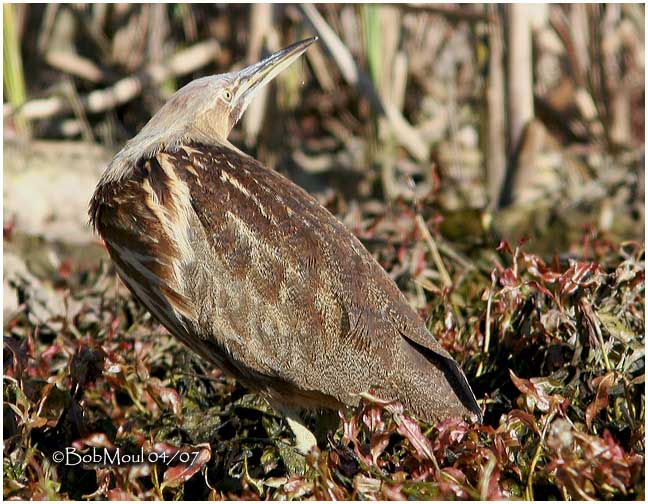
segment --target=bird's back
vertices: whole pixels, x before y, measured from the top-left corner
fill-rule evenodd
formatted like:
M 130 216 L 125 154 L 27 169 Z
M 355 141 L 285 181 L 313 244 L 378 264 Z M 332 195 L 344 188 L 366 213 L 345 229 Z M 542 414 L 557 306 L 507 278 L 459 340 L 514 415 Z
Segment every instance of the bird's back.
M 134 177 L 102 187 L 95 195 L 91 212 L 124 281 L 162 323 L 193 349 L 235 375 L 249 386 L 263 391 L 274 400 L 292 406 L 319 408 L 358 403 L 359 393 L 371 390 L 386 399 L 398 399 L 416 414 L 429 420 L 480 412 L 462 370 L 430 334 L 391 279 L 348 229 L 300 187 L 249 157 L 226 146 L 190 144 L 139 162 Z

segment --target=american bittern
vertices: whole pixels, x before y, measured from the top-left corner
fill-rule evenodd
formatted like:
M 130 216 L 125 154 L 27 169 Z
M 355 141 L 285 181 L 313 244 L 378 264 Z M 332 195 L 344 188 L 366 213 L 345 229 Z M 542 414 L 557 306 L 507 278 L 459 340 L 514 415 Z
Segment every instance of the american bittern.
M 361 394 L 370 390 L 384 399 L 401 401 L 411 412 L 428 421 L 464 415 L 480 418 L 480 410 L 463 371 L 429 332 L 385 271 L 346 227 L 301 188 L 237 149 L 226 139 L 257 91 L 298 58 L 315 39 L 306 39 L 240 71 L 197 79 L 175 93 L 145 127 L 116 155 L 99 181 L 90 205 L 90 221 L 99 232 L 122 280 L 139 300 L 173 334 L 193 350 L 262 395 L 284 413 L 297 438 L 297 447 L 303 452 L 315 444 L 314 436 L 300 423 L 300 409 L 329 409 L 358 404 Z

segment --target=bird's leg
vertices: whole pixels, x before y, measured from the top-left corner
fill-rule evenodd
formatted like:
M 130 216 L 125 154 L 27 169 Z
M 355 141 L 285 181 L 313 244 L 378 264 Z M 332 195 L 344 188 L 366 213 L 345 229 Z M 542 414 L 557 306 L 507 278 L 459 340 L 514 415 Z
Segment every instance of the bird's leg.
M 296 450 L 302 454 L 306 455 L 306 454 L 310 453 L 311 449 L 317 446 L 317 442 L 313 433 L 304 425 L 303 421 L 297 412 L 297 411 L 291 408 L 282 407 L 281 410 L 285 417 L 289 426 L 295 435 L 296 439 Z

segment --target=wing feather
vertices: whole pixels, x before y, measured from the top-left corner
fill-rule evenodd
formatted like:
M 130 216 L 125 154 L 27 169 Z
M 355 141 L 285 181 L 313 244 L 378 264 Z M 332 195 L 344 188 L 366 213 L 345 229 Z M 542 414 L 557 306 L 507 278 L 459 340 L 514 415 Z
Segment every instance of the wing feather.
M 92 209 L 94 223 L 105 242 L 108 252 L 116 265 L 119 276 L 135 295 L 171 332 L 184 342 L 191 340 L 188 324 L 195 316 L 195 309 L 188 297 L 184 295 L 178 278 L 179 248 L 173 236 L 169 236 L 167 220 L 172 213 L 166 205 L 173 204 L 173 194 L 161 179 L 159 170 L 152 170 L 150 161 L 139 165 L 135 177 L 117 186 L 104 187 L 101 194 L 95 196 Z
M 249 279 L 241 296 L 260 296 L 265 307 L 276 305 L 276 310 L 263 311 L 265 316 L 279 320 L 286 311 L 293 315 L 283 333 L 279 322 L 272 327 L 278 334 L 262 336 L 255 355 L 271 352 L 268 347 L 280 347 L 287 353 L 305 355 L 300 367 L 295 365 L 299 360 L 281 362 L 268 357 L 269 367 L 276 376 L 306 388 L 317 388 L 338 398 L 348 391 L 349 376 L 385 375 L 395 368 L 397 348 L 405 344 L 423 354 L 446 372 L 448 379 L 469 409 L 479 410 L 464 374 L 449 354 L 430 334 L 398 288 L 352 233 L 305 191 L 277 173 L 262 166 L 256 160 L 223 147 L 192 146 L 175 154 L 175 166 L 184 162 L 193 168 L 178 175 L 189 187 L 193 207 L 217 257 L 230 267 L 233 275 Z M 345 383 L 330 376 L 322 380 L 309 375 L 309 363 L 315 362 L 320 373 L 328 366 L 339 369 L 345 354 L 347 359 Z M 259 339 L 258 331 L 251 330 L 243 339 L 249 342 Z M 244 255 L 245 272 L 238 271 L 237 254 Z M 235 249 L 237 253 L 228 255 L 227 247 Z M 281 300 L 297 300 L 281 306 Z M 282 288 L 291 296 L 279 294 Z M 356 386 L 366 387 L 366 381 Z M 245 325 L 253 329 L 253 322 Z
M 358 402 L 358 394 L 373 385 L 397 387 L 396 380 L 408 351 L 415 351 L 442 369 L 470 411 L 477 409 L 471 389 L 459 366 L 427 330 L 396 285 L 350 231 L 303 189 L 251 158 L 228 147 L 191 144 L 140 162 L 136 176 L 125 184 L 102 205 L 93 203 L 92 214 L 102 235 L 111 237 L 106 243 L 120 275 L 139 298 L 168 329 L 196 351 L 226 365 L 255 388 L 282 388 L 287 396 L 331 398 L 330 404 Z

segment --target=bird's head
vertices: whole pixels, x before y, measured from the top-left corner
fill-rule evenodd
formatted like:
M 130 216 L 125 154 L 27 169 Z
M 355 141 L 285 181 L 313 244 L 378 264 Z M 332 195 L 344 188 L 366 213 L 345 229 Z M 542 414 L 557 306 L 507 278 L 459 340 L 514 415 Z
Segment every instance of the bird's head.
M 177 91 L 140 131 L 113 159 L 100 180 L 100 185 L 112 181 L 120 180 L 127 175 L 138 160 L 151 157 L 163 149 L 173 149 L 184 142 L 195 141 L 206 143 L 226 143 L 230 132 L 242 115 L 257 92 L 297 59 L 318 37 L 314 37 L 297 42 L 273 54 L 261 61 L 239 71 L 205 77 L 196 79 Z
M 176 92 L 157 113 L 142 130 L 138 136 L 144 140 L 152 136 L 165 136 L 170 139 L 179 141 L 189 139 L 209 141 L 221 141 L 225 140 L 246 109 L 257 92 L 297 59 L 317 38 L 303 40 L 281 50 L 258 62 L 239 71 L 200 78 L 191 82 Z
M 258 91 L 301 56 L 305 51 L 318 37 L 314 37 L 297 42 L 288 47 L 276 52 L 258 63 L 253 64 L 239 71 L 207 78 L 209 89 L 208 93 L 209 97 L 207 103 L 204 104 L 203 112 L 197 116 L 197 123 L 206 123 L 206 128 L 213 127 L 216 133 L 226 138 L 234 126 L 238 121 Z

